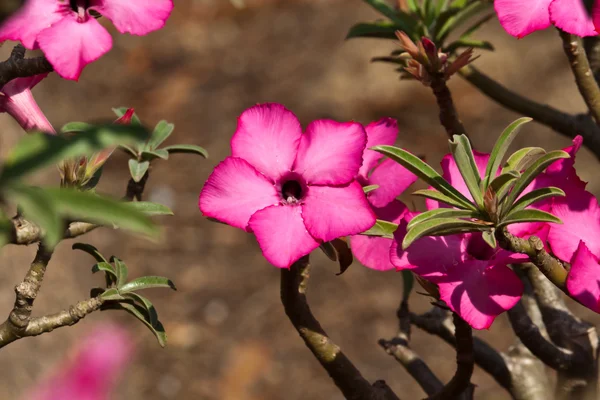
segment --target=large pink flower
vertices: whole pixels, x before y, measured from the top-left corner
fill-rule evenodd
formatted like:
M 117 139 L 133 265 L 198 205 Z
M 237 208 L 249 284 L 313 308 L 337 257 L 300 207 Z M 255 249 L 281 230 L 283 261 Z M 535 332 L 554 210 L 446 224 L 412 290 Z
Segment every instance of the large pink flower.
M 90 12 L 94 11 L 110 19 L 119 32 L 137 35 L 144 35 L 163 27 L 173 8 L 173 0 L 167 0 L 28 0 L 26 5 L 0 27 L 0 41 L 7 40 L 21 41 L 27 49 L 41 49 L 60 76 L 67 79 L 77 80 L 83 68 L 89 63 L 94 61 L 110 50 L 113 39 Z
M 581 0 L 494 0 L 494 6 L 502 26 L 510 34 L 516 37 L 521 38 L 535 31 L 544 29 L 553 25 L 569 33 L 580 36 L 594 36 L 598 34 L 596 29 L 600 24 L 600 3 L 596 1 L 592 12 L 593 18 L 589 17 Z
M 441 299 L 454 311 L 475 329 L 487 329 L 498 315 L 514 306 L 522 296 L 523 286 L 520 280 L 506 264 L 526 261 L 523 256 L 510 253 L 500 249 L 491 249 L 483 240 L 480 233 L 420 238 L 403 251 L 401 245 L 405 235 L 407 223 L 417 214 L 407 213 L 395 234 L 395 239 L 390 250 L 391 263 L 399 270 L 408 270 L 438 285 Z
M 55 134 L 56 132 L 39 107 L 32 95 L 31 89 L 47 76 L 47 74 L 41 74 L 30 77 L 13 79 L 4 85 L 0 90 L 0 112 L 6 112 L 12 116 L 21 126 L 26 131 L 38 130 L 48 133 Z
M 318 247 L 320 243 L 339 237 L 360 233 L 375 225 L 375 217 L 359 183 L 355 179 L 360 168 L 367 139 L 364 128 L 359 123 L 340 123 L 329 120 L 318 120 L 309 124 L 304 135 L 296 115 L 278 104 L 265 104 L 250 108 L 239 117 L 237 130 L 231 141 L 232 154 L 217 166 L 207 181 L 200 195 L 199 207 L 205 215 L 254 233 L 266 259 L 277 267 L 287 268 L 294 262 Z

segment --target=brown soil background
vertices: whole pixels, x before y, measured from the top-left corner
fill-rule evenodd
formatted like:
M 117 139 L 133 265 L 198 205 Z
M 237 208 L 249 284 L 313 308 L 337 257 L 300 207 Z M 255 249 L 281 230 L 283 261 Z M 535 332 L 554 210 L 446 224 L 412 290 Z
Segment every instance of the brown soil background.
M 133 318 L 113 312 L 93 314 L 74 327 L 15 342 L 1 352 L 0 398 L 16 398 L 53 368 L 76 340 L 107 319 L 123 322 L 137 339 L 137 353 L 114 394 L 113 399 L 325 400 L 342 398 L 286 319 L 278 299 L 279 272 L 263 259 L 253 238 L 244 232 L 205 220 L 197 209 L 197 196 L 211 169 L 229 153 L 229 140 L 235 129 L 237 115 L 257 102 L 280 102 L 296 112 L 303 123 L 322 117 L 367 122 L 387 115 L 398 119 L 401 131 L 398 144 L 426 157 L 435 166 L 447 151 L 446 135 L 438 123 L 435 102 L 428 90 L 417 83 L 400 81 L 390 65 L 369 63 L 370 57 L 387 54 L 396 47 L 391 41 L 359 40 L 344 42 L 346 30 L 354 23 L 377 17 L 361 0 L 253 1 L 245 10 L 236 10 L 224 0 L 179 0 L 165 30 L 140 38 L 115 34 L 114 50 L 85 70 L 80 83 L 68 82 L 53 76 L 41 83 L 33 92 L 52 123 L 57 127 L 68 121 L 112 118 L 111 106 L 134 106 L 142 120 L 151 126 L 163 118 L 175 123 L 176 129 L 169 143 L 192 143 L 204 146 L 210 153 L 209 161 L 181 154 L 154 165 L 145 198 L 171 205 L 176 216 L 159 220 L 164 226 L 163 240 L 155 244 L 114 231 L 99 230 L 83 238 L 108 255 L 115 254 L 127 262 L 132 276 L 160 274 L 173 278 L 179 292 L 149 291 L 169 335 L 169 347 L 161 350 L 150 333 Z M 369 380 L 384 379 L 405 399 L 423 398 L 423 393 L 400 366 L 377 346 L 377 339 L 394 335 L 396 329 L 395 310 L 401 297 L 401 274 L 373 272 L 357 264 L 341 277 L 335 276 L 336 266 L 316 253 L 309 297 L 314 311 L 327 330 Z M 485 52 L 475 64 L 505 85 L 531 97 L 569 111 L 583 111 L 584 105 L 577 93 L 557 35 L 551 29 L 518 41 L 505 34 L 494 19 L 478 36 L 496 44 L 496 52 Z M 90 274 L 92 259 L 64 242 L 53 259 L 35 309 L 36 314 L 55 312 L 85 297 L 101 278 Z M 460 113 L 478 151 L 489 151 L 501 130 L 518 116 L 490 101 L 458 77 L 449 83 Z M 14 300 L 13 287 L 22 277 L 36 249 L 10 246 L 3 248 L 0 257 L 0 306 L 7 314 Z M 437 339 L 415 329 L 412 346 L 444 381 L 453 375 L 454 352 Z M 569 140 L 538 124 L 529 124 L 514 146 L 541 145 L 549 149 L 568 146 Z M 121 153 L 109 161 L 100 190 L 121 196 L 127 181 L 126 157 Z M 505 317 L 500 317 L 489 330 L 477 334 L 504 350 L 514 341 Z M 596 159 L 583 149 L 576 164 L 594 192 L 600 188 Z M 509 399 L 486 374 L 476 370 L 477 399 Z M 4 155 L 23 133 L 8 116 L 1 116 L 0 154 Z M 425 311 L 428 303 L 421 295 L 413 296 L 413 310 Z M 51 171 L 37 178 L 42 185 L 57 181 L 57 174 Z M 577 313 L 598 323 L 598 317 L 574 304 Z

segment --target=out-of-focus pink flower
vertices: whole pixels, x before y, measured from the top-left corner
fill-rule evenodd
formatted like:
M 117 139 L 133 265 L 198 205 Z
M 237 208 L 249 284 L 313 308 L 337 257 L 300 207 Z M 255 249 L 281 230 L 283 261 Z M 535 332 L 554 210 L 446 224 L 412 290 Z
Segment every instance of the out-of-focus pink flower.
M 18 122 L 25 131 L 30 131 L 37 130 L 52 134 L 56 134 L 55 130 L 39 107 L 30 90 L 48 75 L 46 74 L 40 74 L 30 77 L 13 79 L 4 85 L 0 90 L 0 112 L 7 112 Z
M 341 123 L 330 120 L 320 120 L 310 123 L 304 134 L 296 116 L 280 104 L 263 104 L 248 109 L 238 118 L 238 128 L 231 141 L 232 155 L 220 163 L 211 174 L 200 194 L 199 207 L 203 214 L 239 228 L 254 233 L 266 259 L 277 267 L 288 268 L 291 264 L 318 247 L 321 242 L 365 231 L 374 225 L 375 217 L 359 183 L 355 180 L 362 162 L 362 157 L 367 141 L 366 133 L 362 125 L 353 122 Z
M 89 63 L 94 61 L 110 50 L 113 39 L 90 12 L 94 11 L 108 18 L 119 32 L 137 35 L 144 35 L 163 27 L 173 8 L 173 0 L 73 0 L 69 1 L 55 0 L 28 0 L 24 7 L 16 13 L 0 27 L 0 40 L 11 40 L 20 41 L 27 49 L 41 49 L 60 76 L 67 79 L 77 80 L 83 68 Z
M 600 3 L 596 0 L 592 12 L 592 18 L 589 17 L 581 0 L 531 0 L 527 1 L 517 0 L 494 0 L 494 6 L 502 26 L 510 34 L 516 37 L 521 38 L 535 31 L 545 29 L 553 25 L 569 33 L 580 36 L 594 36 L 598 34 L 596 29 L 600 24 Z
M 100 326 L 76 346 L 71 357 L 52 369 L 52 373 L 22 399 L 25 400 L 64 400 L 68 399 L 87 400 L 108 400 L 117 379 L 130 359 L 133 349 L 131 337 L 121 328 L 117 326 Z
M 520 280 L 506 264 L 526 261 L 523 255 L 514 254 L 500 249 L 492 249 L 484 242 L 480 233 L 444 236 L 424 237 L 416 241 L 407 249 L 403 251 L 401 244 L 406 234 L 406 225 L 417 213 L 406 213 L 395 235 L 395 239 L 390 249 L 391 263 L 399 270 L 409 270 L 427 280 L 438 285 L 441 300 L 445 301 L 448 306 L 475 329 L 487 329 L 498 315 L 514 306 L 522 296 L 523 286 Z

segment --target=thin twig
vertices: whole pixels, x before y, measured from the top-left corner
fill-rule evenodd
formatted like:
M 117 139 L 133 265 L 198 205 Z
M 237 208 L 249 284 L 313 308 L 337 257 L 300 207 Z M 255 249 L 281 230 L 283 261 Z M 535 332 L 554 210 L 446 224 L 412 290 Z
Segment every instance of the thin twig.
M 372 385 L 364 378 L 360 372 L 333 341 L 328 336 L 312 313 L 306 299 L 306 292 L 308 284 L 310 267 L 309 262 L 309 256 L 304 256 L 288 269 L 281 269 L 281 300 L 287 316 L 307 346 L 333 380 L 347 400 L 398 400 L 398 398 L 383 381 L 379 381 Z

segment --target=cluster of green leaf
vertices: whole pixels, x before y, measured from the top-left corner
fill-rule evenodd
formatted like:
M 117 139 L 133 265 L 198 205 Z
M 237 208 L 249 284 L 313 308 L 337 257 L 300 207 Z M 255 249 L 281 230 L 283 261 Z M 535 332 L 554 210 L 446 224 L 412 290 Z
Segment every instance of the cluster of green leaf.
M 124 150 L 133 157 L 128 163 L 131 176 L 135 182 L 139 182 L 147 172 L 150 166 L 150 162 L 157 159 L 168 160 L 170 154 L 187 153 L 200 155 L 205 158 L 209 156 L 206 150 L 200 146 L 189 144 L 183 144 L 171 145 L 160 148 L 159 147 L 172 133 L 174 129 L 174 125 L 164 120 L 160 120 L 157 124 L 147 141 L 141 142 L 135 146 L 121 145 Z M 112 109 L 118 117 L 122 117 L 128 109 L 125 107 Z M 139 119 L 135 113 L 132 118 L 132 124 L 138 126 L 142 125 Z
M 555 196 L 564 196 L 564 191 L 555 187 L 547 187 L 536 189 L 522 195 L 527 186 L 552 163 L 570 156 L 562 150 L 547 152 L 540 148 L 525 148 L 517 151 L 509 157 L 500 170 L 503 158 L 522 125 L 530 121 L 530 118 L 521 118 L 507 127 L 494 146 L 483 177 L 478 170 L 468 138 L 464 135 L 456 135 L 450 142 L 451 153 L 473 200 L 469 199 L 462 194 L 425 162 L 405 150 L 391 146 L 376 146 L 372 148 L 402 165 L 434 188 L 414 192 L 414 194 L 443 203 L 444 207 L 426 211 L 413 218 L 407 226 L 407 233 L 401 246 L 405 249 L 422 236 L 437 236 L 471 232 L 482 232 L 485 240 L 491 247 L 496 248 L 495 231 L 511 224 L 527 222 L 542 222 L 561 223 L 560 219 L 546 212 L 536 209 L 526 208 L 537 202 Z M 378 220 L 375 226 L 363 234 L 388 237 L 397 229 L 397 225 L 386 221 Z
M 136 291 L 153 288 L 169 288 L 176 291 L 174 283 L 170 279 L 159 276 L 145 276 L 128 281 L 128 267 L 124 262 L 115 256 L 111 256 L 109 261 L 93 245 L 82 243 L 74 243 L 73 249 L 82 250 L 94 257 L 97 263 L 92 268 L 92 273 L 103 272 L 105 277 L 105 288 L 94 288 L 91 292 L 92 297 L 99 296 L 104 302 L 101 308 L 103 310 L 113 309 L 118 310 L 125 310 L 146 325 L 156 337 L 161 347 L 166 347 L 167 337 L 164 327 L 158 318 L 157 312 L 151 301 Z

